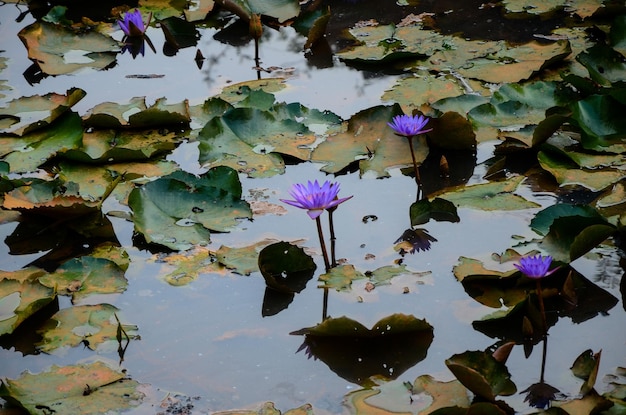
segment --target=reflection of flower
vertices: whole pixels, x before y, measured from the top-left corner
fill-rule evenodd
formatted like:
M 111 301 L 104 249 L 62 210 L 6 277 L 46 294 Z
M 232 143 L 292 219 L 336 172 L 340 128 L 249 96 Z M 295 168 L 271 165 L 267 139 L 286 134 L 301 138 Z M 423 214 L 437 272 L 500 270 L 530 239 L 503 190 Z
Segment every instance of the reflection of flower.
M 414 116 L 406 115 L 398 115 L 393 118 L 392 122 L 387 124 L 392 128 L 396 134 L 407 137 L 411 137 L 431 131 L 433 129 L 424 129 L 430 118 L 419 115 Z
M 530 386 L 522 392 L 527 394 L 524 401 L 529 403 L 530 406 L 537 408 L 544 409 L 548 407 L 551 401 L 555 400 L 556 396 L 560 391 L 554 387 L 542 381 Z
M 524 257 L 520 259 L 519 264 L 513 265 L 524 274 L 528 277 L 534 279 L 538 279 L 543 278 L 551 274 L 556 271 L 558 267 L 554 269 L 549 270 L 552 260 L 552 256 L 545 256 L 538 255 L 534 256 Z
M 409 229 L 405 230 L 401 236 L 394 243 L 406 242 L 410 245 L 407 247 L 409 253 L 413 254 L 416 252 L 429 250 L 431 246 L 431 242 L 437 242 L 437 239 L 432 236 L 424 229 L 418 229 Z M 404 254 L 407 250 L 404 245 L 400 247 L 400 254 Z
M 340 188 L 338 183 L 332 183 L 325 181 L 321 187 L 317 181 L 314 182 L 308 181 L 307 185 L 301 184 L 294 184 L 288 193 L 296 200 L 289 200 L 279 199 L 283 202 L 302 209 L 307 209 L 307 214 L 313 219 L 317 218 L 326 210 L 336 206 L 351 198 L 352 196 L 339 199 L 337 196 Z
M 146 30 L 150 20 L 150 18 L 147 24 L 144 24 L 141 14 L 139 10 L 135 9 L 135 11 L 131 12 L 126 12 L 123 17 L 123 20 L 118 21 L 120 27 L 126 36 L 131 37 L 139 36 L 143 36 Z

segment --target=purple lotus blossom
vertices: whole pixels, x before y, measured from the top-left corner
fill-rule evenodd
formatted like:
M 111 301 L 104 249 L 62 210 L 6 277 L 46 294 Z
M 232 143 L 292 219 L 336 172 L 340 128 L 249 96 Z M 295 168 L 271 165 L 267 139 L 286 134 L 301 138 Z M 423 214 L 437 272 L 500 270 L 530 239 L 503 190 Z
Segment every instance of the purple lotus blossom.
M 283 202 L 302 209 L 306 209 L 310 218 L 315 219 L 322 215 L 323 211 L 334 207 L 353 197 L 351 196 L 344 198 L 337 198 L 340 188 L 338 183 L 332 183 L 326 180 L 321 187 L 317 180 L 314 182 L 308 181 L 307 185 L 301 184 L 294 184 L 288 193 L 296 200 L 287 200 L 279 199 Z
M 551 274 L 556 271 L 559 267 L 549 270 L 552 260 L 552 256 L 545 256 L 537 255 L 535 256 L 524 257 L 520 259 L 519 264 L 513 265 L 524 274 L 528 277 L 532 279 L 540 279 L 545 277 Z
M 394 131 L 398 135 L 407 137 L 411 137 L 431 131 L 432 131 L 432 128 L 428 129 L 424 129 L 430 118 L 419 115 L 414 116 L 410 115 L 398 115 L 393 118 L 391 123 L 387 123 Z
M 136 37 L 143 36 L 150 22 L 152 16 L 148 19 L 148 23 L 144 24 L 140 11 L 136 9 L 132 12 L 126 12 L 123 17 L 123 20 L 118 21 L 120 27 L 126 36 L 131 37 Z

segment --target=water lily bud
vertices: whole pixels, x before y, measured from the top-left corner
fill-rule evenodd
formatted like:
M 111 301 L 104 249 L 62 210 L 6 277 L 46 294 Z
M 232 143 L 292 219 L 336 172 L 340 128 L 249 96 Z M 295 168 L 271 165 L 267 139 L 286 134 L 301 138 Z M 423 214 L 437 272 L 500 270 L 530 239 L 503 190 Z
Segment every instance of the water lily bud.
M 249 24 L 249 32 L 251 36 L 255 39 L 259 39 L 262 35 L 263 31 L 263 27 L 261 21 L 260 15 L 256 14 L 252 14 Z

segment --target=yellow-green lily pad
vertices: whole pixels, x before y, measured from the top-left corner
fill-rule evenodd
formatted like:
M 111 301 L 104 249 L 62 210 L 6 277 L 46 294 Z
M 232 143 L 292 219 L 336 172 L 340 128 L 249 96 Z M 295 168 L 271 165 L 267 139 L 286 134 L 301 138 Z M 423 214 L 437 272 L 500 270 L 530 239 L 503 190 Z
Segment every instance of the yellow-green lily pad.
M 107 342 L 119 342 L 118 335 L 118 328 L 120 324 L 116 318 L 119 309 L 109 304 L 98 304 L 96 305 L 89 305 L 75 306 L 59 310 L 38 331 L 42 335 L 42 339 L 37 345 L 39 350 L 46 353 L 50 353 L 60 348 L 73 347 L 83 344 L 93 350 Z M 138 328 L 133 325 L 121 324 L 122 331 L 128 336 L 125 340 L 138 338 L 137 332 Z
M 122 411 L 139 405 L 144 396 L 138 389 L 138 382 L 128 379 L 124 373 L 112 369 L 101 362 L 68 366 L 59 366 L 53 365 L 48 371 L 37 374 L 26 372 L 18 379 L 2 381 L 0 388 L 0 397 L 23 408 L 33 414 L 45 411 L 49 413 L 81 415 L 110 413 Z

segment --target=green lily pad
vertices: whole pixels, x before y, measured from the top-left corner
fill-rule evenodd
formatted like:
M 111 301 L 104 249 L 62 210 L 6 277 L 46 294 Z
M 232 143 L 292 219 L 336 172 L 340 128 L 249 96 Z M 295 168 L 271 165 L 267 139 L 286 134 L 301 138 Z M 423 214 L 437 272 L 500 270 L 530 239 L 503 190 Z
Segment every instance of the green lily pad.
M 67 182 L 63 182 L 58 179 L 47 181 L 35 179 L 26 184 L 18 187 L 4 194 L 3 208 L 25 212 L 35 213 L 52 217 L 62 218 L 66 221 L 68 217 L 74 217 L 98 212 L 99 208 L 98 203 L 94 201 L 85 199 L 79 194 L 77 183 Z
M 620 82 L 626 79 L 626 63 L 623 55 L 610 47 L 602 44 L 598 44 L 577 55 L 576 59 L 587 69 L 592 80 L 603 86 L 609 87 L 614 83 Z
M 128 202 L 132 210 L 135 229 L 145 237 L 147 242 L 165 246 L 175 250 L 186 250 L 197 244 L 208 244 L 210 240 L 210 231 L 227 232 L 238 224 L 238 220 L 253 217 L 249 204 L 241 199 L 241 184 L 235 170 L 225 167 L 217 167 L 198 177 L 185 172 L 179 171 L 150 182 L 131 192 Z
M 2 381 L 0 388 L 0 397 L 23 408 L 30 413 L 40 413 L 47 410 L 61 413 L 81 415 L 119 412 L 139 405 L 144 395 L 137 390 L 139 384 L 135 381 L 128 379 L 124 373 L 112 369 L 101 362 L 61 367 L 54 365 L 47 371 L 39 374 L 24 373 L 19 379 Z
M 563 59 L 571 54 L 571 48 L 568 41 L 559 41 L 551 44 L 544 44 L 533 42 L 518 46 L 508 46 L 487 57 L 478 58 L 467 62 L 465 66 L 458 69 L 459 73 L 465 77 L 483 80 L 494 83 L 516 82 L 528 79 L 535 73 Z
M 253 108 L 235 108 L 228 111 L 221 117 L 215 117 L 205 125 L 198 135 L 200 154 L 200 164 L 214 166 L 228 166 L 239 171 L 244 172 L 253 177 L 265 177 L 284 172 L 284 163 L 279 153 L 286 154 L 301 160 L 307 160 L 311 151 L 310 147 L 316 140 L 315 134 L 310 131 L 305 125 L 292 119 L 278 117 L 271 112 L 258 110 Z
M 315 261 L 299 247 L 287 242 L 282 241 L 264 247 L 258 254 L 258 266 L 266 282 L 267 286 L 282 293 L 297 293 L 303 290 L 306 286 L 306 284 L 313 275 L 316 269 Z
M 626 110 L 626 104 L 622 103 L 616 99 L 608 95 L 593 95 L 572 104 L 572 118 L 575 120 L 582 131 L 582 145 L 584 149 L 603 152 L 620 153 L 626 152 L 626 144 L 623 137 L 626 133 L 626 119 L 621 116 Z
M 369 276 L 369 281 L 373 283 L 375 287 L 376 286 L 387 285 L 391 284 L 391 280 L 395 277 L 402 275 L 412 275 L 416 277 L 420 277 L 420 274 L 411 271 L 407 269 L 406 265 L 403 264 L 399 266 L 385 266 L 378 268 L 373 271 L 365 273 L 368 278 Z
M 276 18 L 280 24 L 299 15 L 300 9 L 299 2 L 296 0 L 231 0 L 249 19 L 252 14 L 264 15 Z
M 611 26 L 610 33 L 610 38 L 611 46 L 617 51 L 626 57 L 626 15 L 622 15 L 616 17 Z
M 596 210 L 589 206 L 581 206 L 566 204 L 558 204 L 544 209 L 536 214 L 530 224 L 534 231 L 544 236 L 540 244 L 545 249 L 557 260 L 568 263 L 590 251 L 615 232 L 615 227 L 607 222 Z
M 46 127 L 82 99 L 87 94 L 84 90 L 77 88 L 72 88 L 67 91 L 66 95 L 51 93 L 41 96 L 22 97 L 11 101 L 4 107 L 0 109 L 0 133 L 7 134 L 14 134 L 20 136 L 41 128 Z
M 433 31 L 423 30 L 421 24 L 415 24 L 402 27 L 397 27 L 393 25 L 379 25 L 351 28 L 349 32 L 360 45 L 341 51 L 336 55 L 341 59 L 346 61 L 378 63 L 432 55 L 436 51 L 444 49 L 443 44 L 445 37 Z
M 596 192 L 601 191 L 626 178 L 626 172 L 622 170 L 610 168 L 592 169 L 583 169 L 576 166 L 564 151 L 558 151 L 558 154 L 553 147 L 551 152 L 541 151 L 537 154 L 537 158 L 542 168 L 554 176 L 560 186 L 566 186 L 571 185 L 582 186 L 592 191 Z
M 49 75 L 59 75 L 71 73 L 86 68 L 103 69 L 115 62 L 116 55 L 120 50 L 119 44 L 113 39 L 95 31 L 90 31 L 78 34 L 63 26 L 42 22 L 36 22 L 23 29 L 17 34 L 28 50 L 28 57 L 39 65 L 42 71 Z
M 145 97 L 134 97 L 126 104 L 121 104 L 110 102 L 106 102 L 98 105 L 89 110 L 84 117 L 85 126 L 103 129 L 116 129 L 121 127 L 144 128 L 152 128 L 172 126 L 189 125 L 191 118 L 189 111 L 189 105 L 187 100 L 173 104 L 168 104 L 165 98 L 160 98 L 156 100 L 154 104 L 148 107 L 145 101 Z
M 99 304 L 97 305 L 89 305 L 75 306 L 60 310 L 52 316 L 50 320 L 38 331 L 42 336 L 42 340 L 37 345 L 39 350 L 46 353 L 50 353 L 58 349 L 68 347 L 75 347 L 82 344 L 93 350 L 107 342 L 117 342 L 118 324 L 115 314 L 120 310 L 110 304 Z M 130 339 L 138 338 L 136 326 L 123 324 L 122 329 Z
M 519 284 L 519 271 L 515 269 L 504 271 L 499 271 L 486 268 L 482 262 L 471 258 L 461 257 L 458 264 L 453 268 L 454 275 L 462 284 L 466 292 L 477 301 L 486 306 L 494 308 L 501 308 L 502 305 L 509 306 L 513 306 L 521 302 L 526 298 L 529 287 L 525 286 Z
M 445 98 L 456 97 L 463 94 L 465 90 L 455 78 L 441 77 L 434 77 L 427 74 L 407 77 L 398 80 L 391 89 L 385 92 L 381 98 L 384 101 L 395 102 L 402 106 L 405 113 L 411 113 L 413 109 L 419 108 L 423 104 L 431 104 Z
M 89 130 L 84 133 L 82 147 L 69 150 L 64 153 L 63 158 L 84 163 L 110 163 L 147 160 L 157 155 L 172 151 L 185 137 L 179 131 L 171 131 L 153 128 L 146 130 Z
M 466 207 L 483 210 L 515 210 L 535 208 L 540 207 L 537 203 L 533 202 L 513 193 L 525 178 L 524 176 L 518 176 L 499 182 L 494 182 L 469 186 L 446 192 L 437 196 L 453 203 L 457 206 Z
M 353 115 L 347 123 L 345 131 L 331 135 L 316 147 L 311 156 L 311 161 L 323 163 L 322 171 L 329 173 L 336 173 L 358 162 L 361 174 L 371 172 L 378 178 L 390 176 L 389 169 L 412 166 L 412 162 L 408 143 L 406 138 L 395 135 L 393 131 L 387 124 L 395 115 L 399 114 L 399 106 L 395 105 L 391 107 L 379 106 L 370 108 Z M 424 161 L 428 153 L 428 149 L 424 136 L 418 136 L 414 145 L 417 164 Z
M 298 32 L 307 38 L 303 48 L 306 50 L 314 46 L 319 40 L 323 39 L 326 32 L 326 28 L 331 16 L 330 7 L 326 8 L 320 8 L 313 10 L 307 10 L 300 14 L 294 23 L 293 26 Z
M 236 273 L 243 275 L 249 275 L 253 272 L 259 271 L 258 257 L 260 257 L 260 253 L 269 245 L 276 241 L 266 239 L 248 246 L 237 248 L 233 248 L 222 245 L 215 253 L 216 258 L 219 263 Z
M 203 273 L 225 273 L 225 268 L 215 260 L 215 253 L 209 250 L 205 247 L 196 247 L 187 251 L 172 253 L 166 256 L 159 258 L 159 262 L 163 262 L 175 268 L 163 276 L 164 280 L 171 285 L 176 286 L 181 286 L 186 285 L 194 281 Z
M 411 220 L 411 226 L 414 226 L 427 223 L 431 218 L 437 221 L 460 222 L 455 205 L 451 202 L 442 198 L 437 197 L 432 200 L 424 199 L 415 202 L 410 206 L 409 213 Z
M 471 391 L 482 398 L 492 401 L 499 395 L 507 396 L 515 393 L 517 389 L 515 385 L 510 379 L 511 375 L 505 365 L 495 359 L 491 354 L 480 351 L 468 351 L 451 357 L 445 361 L 446 365 L 460 382 Z
M 66 262 L 50 274 L 40 277 L 39 281 L 44 285 L 48 287 L 53 288 L 61 294 L 72 296 L 72 302 L 76 302 L 92 294 L 99 294 L 120 293 L 125 291 L 128 283 L 124 276 L 124 272 L 116 263 L 104 258 L 97 258 L 86 256 L 78 258 L 74 258 Z
M 346 264 L 331 268 L 329 272 L 320 275 L 318 287 L 323 288 L 333 288 L 339 291 L 348 291 L 351 287 L 352 281 L 360 279 L 366 278 L 365 274 L 361 273 L 360 271 L 356 270 L 354 266 L 349 264 Z
M 54 289 L 46 287 L 39 282 L 38 278 L 45 274 L 45 271 L 34 267 L 30 267 L 11 272 L 4 271 L 0 271 L 0 335 L 12 333 L 23 321 L 54 300 L 56 294 Z
M 4 156 L 3 160 L 9 164 L 12 172 L 21 173 L 35 171 L 41 165 L 45 163 L 48 159 L 71 149 L 76 149 L 82 145 L 83 129 L 80 117 L 74 113 L 67 112 L 55 120 L 53 124 L 45 128 L 30 132 L 18 138 L 12 137 L 0 137 L 0 154 Z

